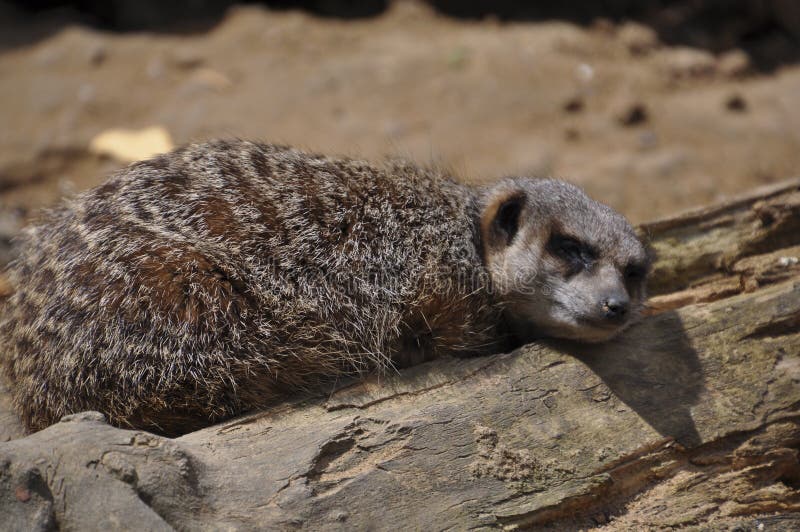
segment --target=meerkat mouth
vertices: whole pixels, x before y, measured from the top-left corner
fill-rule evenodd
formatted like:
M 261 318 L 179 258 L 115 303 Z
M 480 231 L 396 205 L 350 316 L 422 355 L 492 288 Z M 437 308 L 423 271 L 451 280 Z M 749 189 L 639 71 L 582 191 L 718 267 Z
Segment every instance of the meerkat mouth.
M 584 328 L 574 332 L 572 335 L 564 335 L 563 338 L 585 343 L 602 343 L 608 341 L 622 333 L 625 327 L 619 327 L 615 329 Z
M 606 331 L 612 331 L 620 329 L 624 329 L 628 325 L 629 321 L 627 320 L 620 322 L 613 322 L 603 319 L 587 318 L 581 317 L 576 320 L 581 327 Z
M 575 316 L 569 322 L 557 323 L 552 323 L 545 332 L 549 336 L 590 343 L 599 343 L 607 341 L 619 335 L 631 324 L 631 320 L 626 320 L 623 322 L 612 322 L 597 318 L 579 316 Z
M 630 324 L 630 322 L 620 323 L 607 323 L 595 321 L 590 319 L 576 318 L 573 322 L 551 323 L 549 325 L 536 327 L 532 323 L 530 331 L 536 330 L 538 334 L 522 334 L 521 338 L 523 338 L 529 341 L 533 341 L 538 337 L 545 337 L 560 338 L 579 342 L 592 343 L 599 343 L 607 341 L 622 333 Z

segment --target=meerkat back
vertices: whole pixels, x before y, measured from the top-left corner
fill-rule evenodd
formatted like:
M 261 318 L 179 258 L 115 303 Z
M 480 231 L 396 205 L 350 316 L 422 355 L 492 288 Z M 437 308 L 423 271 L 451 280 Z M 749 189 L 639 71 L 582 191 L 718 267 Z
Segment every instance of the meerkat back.
M 479 263 L 473 225 L 467 215 L 472 197 L 463 187 L 417 167 L 397 165 L 388 170 L 361 162 L 315 156 L 287 148 L 239 141 L 220 141 L 188 147 L 126 168 L 100 186 L 51 211 L 25 232 L 9 276 L 16 290 L 6 303 L 0 328 L 3 368 L 14 384 L 16 406 L 30 430 L 41 429 L 67 414 L 83 410 L 100 410 L 115 424 L 178 434 L 248 410 L 267 406 L 286 393 L 309 389 L 344 375 L 389 367 L 408 346 L 468 352 L 490 342 L 491 305 L 479 294 L 448 298 L 426 292 L 421 282 L 443 263 L 471 272 Z M 436 337 L 435 347 L 422 345 Z M 424 323 L 425 335 L 415 330 Z

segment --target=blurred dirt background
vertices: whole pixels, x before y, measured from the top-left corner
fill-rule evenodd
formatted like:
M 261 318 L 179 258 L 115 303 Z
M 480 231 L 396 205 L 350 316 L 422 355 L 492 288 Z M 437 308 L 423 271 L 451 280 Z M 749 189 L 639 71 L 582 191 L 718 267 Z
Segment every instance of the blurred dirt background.
M 116 127 L 137 130 L 158 126 L 168 145 L 227 135 L 291 144 L 327 153 L 373 158 L 401 154 L 422 163 L 444 165 L 467 180 L 483 182 L 516 173 L 573 180 L 638 223 L 727 197 L 757 186 L 800 174 L 800 3 L 789 0 L 669 0 L 573 2 L 337 1 L 274 2 L 238 4 L 224 0 L 68 2 L 0 2 L 0 261 L 8 260 L 8 242 L 35 210 L 98 183 L 126 161 L 123 155 L 110 156 L 92 140 Z

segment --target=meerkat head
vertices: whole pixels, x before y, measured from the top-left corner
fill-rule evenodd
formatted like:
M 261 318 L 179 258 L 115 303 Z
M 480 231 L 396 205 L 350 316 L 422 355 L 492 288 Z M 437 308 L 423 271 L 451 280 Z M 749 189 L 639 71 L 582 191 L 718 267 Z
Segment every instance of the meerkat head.
M 505 309 L 505 316 L 515 334 L 522 340 L 545 336 L 565 338 L 588 342 L 601 342 L 614 337 L 639 316 L 645 297 L 645 283 L 650 265 L 648 253 L 625 218 L 609 207 L 591 199 L 579 188 L 561 181 L 508 178 L 486 190 L 483 198 L 480 222 L 484 259 L 495 292 Z

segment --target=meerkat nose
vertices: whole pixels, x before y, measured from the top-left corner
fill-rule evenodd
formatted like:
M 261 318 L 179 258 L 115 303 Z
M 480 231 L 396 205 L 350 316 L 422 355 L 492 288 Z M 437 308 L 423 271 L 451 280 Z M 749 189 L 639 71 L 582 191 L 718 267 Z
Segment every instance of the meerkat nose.
M 602 306 L 605 313 L 605 317 L 610 320 L 620 321 L 626 317 L 629 305 L 629 299 L 626 297 L 610 297 L 602 301 Z

